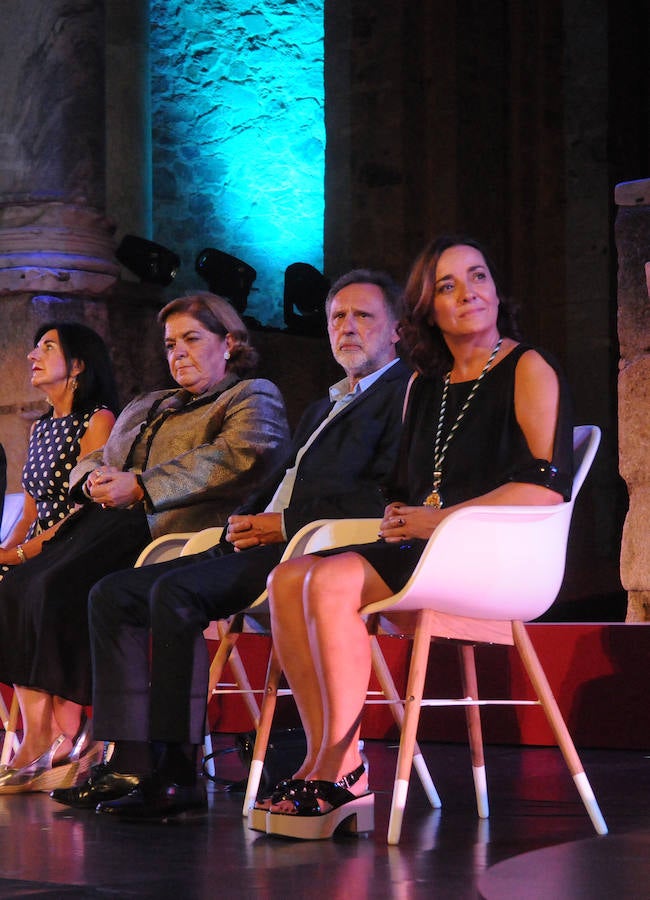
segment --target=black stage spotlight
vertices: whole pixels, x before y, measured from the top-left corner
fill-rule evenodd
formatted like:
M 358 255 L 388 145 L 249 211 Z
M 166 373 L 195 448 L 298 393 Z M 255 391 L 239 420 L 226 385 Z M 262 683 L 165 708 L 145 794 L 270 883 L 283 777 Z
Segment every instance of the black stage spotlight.
M 257 274 L 255 269 L 238 258 L 213 248 L 206 248 L 198 254 L 195 264 L 195 269 L 199 276 L 207 282 L 210 291 L 229 300 L 236 310 L 241 314 L 246 308 L 248 296 Z
M 115 255 L 118 261 L 137 276 L 144 282 L 165 286 L 171 284 L 180 266 L 181 260 L 177 254 L 161 245 L 135 235 L 127 234 L 123 238 L 116 250 Z
M 308 335 L 323 335 L 326 330 L 325 302 L 330 286 L 330 281 L 314 267 L 309 264 L 297 262 L 289 265 L 285 271 L 284 288 L 284 317 L 287 328 L 292 333 Z

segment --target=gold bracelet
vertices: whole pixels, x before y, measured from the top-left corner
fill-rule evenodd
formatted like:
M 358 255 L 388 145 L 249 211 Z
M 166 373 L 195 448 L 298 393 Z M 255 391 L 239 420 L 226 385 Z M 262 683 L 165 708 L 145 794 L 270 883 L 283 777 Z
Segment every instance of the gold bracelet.
M 19 545 L 15 548 L 19 559 L 19 563 L 24 564 L 27 560 L 27 559 L 23 549 L 22 545 Z

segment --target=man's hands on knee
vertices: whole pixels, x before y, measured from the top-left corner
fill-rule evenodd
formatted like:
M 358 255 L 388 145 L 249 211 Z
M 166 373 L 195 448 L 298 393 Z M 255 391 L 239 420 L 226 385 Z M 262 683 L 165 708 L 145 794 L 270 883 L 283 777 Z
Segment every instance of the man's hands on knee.
M 282 517 L 280 513 L 269 512 L 252 515 L 231 515 L 228 519 L 226 540 L 233 544 L 236 550 L 242 550 L 257 546 L 282 542 L 286 539 L 282 527 Z

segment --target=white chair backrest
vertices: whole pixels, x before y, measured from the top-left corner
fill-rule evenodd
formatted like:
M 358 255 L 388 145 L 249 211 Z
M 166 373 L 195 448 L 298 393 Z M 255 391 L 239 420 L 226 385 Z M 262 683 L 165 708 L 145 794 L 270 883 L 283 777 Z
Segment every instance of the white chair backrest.
M 361 518 L 359 519 L 333 520 L 325 520 L 316 531 L 308 535 L 303 552 L 310 553 L 337 547 L 342 547 L 351 544 L 373 543 L 377 541 L 381 518 Z
M 4 540 L 10 532 L 22 514 L 24 498 L 23 493 L 6 493 L 4 499 L 4 503 L 0 528 L 0 540 Z
M 281 562 L 303 555 L 313 549 L 325 549 L 326 547 L 322 546 L 314 548 L 309 547 L 312 536 L 318 533 L 321 528 L 329 525 L 329 520 L 317 520 L 303 526 L 299 531 L 294 534 L 287 544 L 281 558 Z M 247 609 L 258 613 L 265 611 L 267 610 L 268 593 L 265 589 L 259 596 Z M 327 544 L 327 548 L 333 546 L 332 544 Z
M 593 462 L 601 440 L 601 429 L 594 425 L 580 425 L 573 428 L 574 474 L 572 496 L 573 503 L 583 484 Z
M 164 562 L 177 558 L 181 555 L 182 551 L 188 540 L 195 535 L 191 532 L 185 533 L 173 533 L 160 536 L 149 543 L 141 552 L 133 567 L 137 567 Z
M 219 543 L 223 532 L 223 527 L 215 526 L 200 531 L 191 536 L 185 544 L 180 552 L 180 556 L 185 556 L 195 554 L 203 551 L 209 549 Z

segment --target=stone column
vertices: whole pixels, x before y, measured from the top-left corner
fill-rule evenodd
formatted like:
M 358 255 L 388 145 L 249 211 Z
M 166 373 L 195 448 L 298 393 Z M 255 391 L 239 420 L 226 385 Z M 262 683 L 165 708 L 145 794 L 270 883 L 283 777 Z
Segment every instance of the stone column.
M 650 443 L 650 261 L 650 179 L 616 185 L 615 200 L 618 207 L 616 223 L 616 239 L 619 263 L 618 286 L 618 331 L 620 348 L 619 393 L 619 468 L 629 491 L 629 507 L 623 531 L 621 555 L 621 581 L 628 594 L 627 622 L 650 622 L 650 542 L 648 538 L 648 524 L 650 520 L 650 463 L 647 456 Z
M 29 429 L 34 418 L 45 408 L 42 395 L 31 387 L 25 358 L 37 327 L 45 321 L 81 320 L 102 334 L 112 352 L 123 402 L 166 376 L 160 353 L 160 332 L 154 321 L 161 292 L 120 278 L 120 267 L 115 258 L 115 215 L 124 218 L 128 228 L 140 233 L 150 230 L 149 100 L 146 62 L 147 0 L 98 0 L 5 0 L 2 5 L 0 56 L 4 62 L 0 98 L 0 366 L 0 439 L 8 453 L 8 490 L 18 490 Z M 131 348 L 136 342 L 142 352 L 135 367 Z M 151 331 L 151 340 L 143 347 L 142 336 Z
M 105 155 L 104 0 L 53 0 L 46 4 L 38 0 L 12 0 L 4 5 L 2 37 L 3 89 L 0 99 L 0 138 L 3 164 L 0 170 L 0 291 L 2 295 L 30 291 L 99 295 L 113 285 L 120 271 L 113 257 L 112 225 L 105 217 Z
M 0 54 L 3 61 L 3 87 L 0 97 L 0 343 L 3 376 L 0 380 L 0 436 L 9 460 L 8 489 L 17 491 L 29 426 L 43 408 L 42 396 L 30 386 L 25 358 L 37 325 L 45 319 L 84 318 L 84 298 L 100 295 L 114 283 L 120 270 L 113 258 L 112 227 L 104 216 L 104 0 L 50 0 L 10 0 L 3 4 L 3 26 L 0 32 Z

